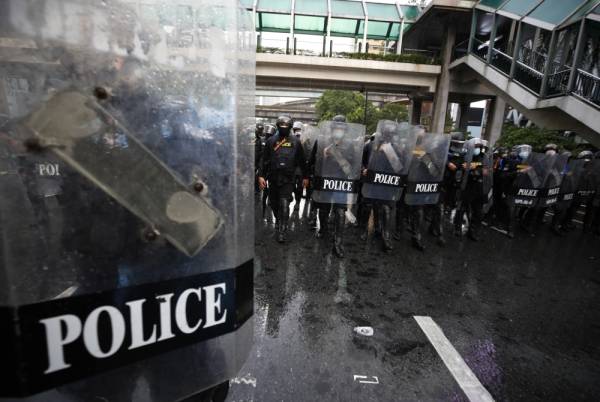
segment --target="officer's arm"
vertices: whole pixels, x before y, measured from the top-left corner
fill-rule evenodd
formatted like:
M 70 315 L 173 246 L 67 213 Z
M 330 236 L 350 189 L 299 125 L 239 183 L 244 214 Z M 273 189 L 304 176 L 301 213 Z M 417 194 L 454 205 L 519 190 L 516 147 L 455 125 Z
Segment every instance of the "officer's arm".
M 272 154 L 271 139 L 267 140 L 261 156 L 261 160 L 259 164 L 259 169 L 258 176 L 264 178 L 268 174 L 268 170 L 270 166 L 271 154 Z
M 371 147 L 371 142 L 365 144 L 363 149 L 362 160 L 362 167 L 363 169 L 367 169 L 370 155 Z

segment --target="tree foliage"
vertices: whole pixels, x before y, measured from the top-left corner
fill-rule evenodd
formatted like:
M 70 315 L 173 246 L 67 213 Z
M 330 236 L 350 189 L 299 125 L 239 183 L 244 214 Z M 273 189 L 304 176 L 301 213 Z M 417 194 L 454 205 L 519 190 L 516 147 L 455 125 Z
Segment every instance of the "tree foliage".
M 348 122 L 364 124 L 365 118 L 365 96 L 358 92 L 339 90 L 326 90 L 316 103 L 315 108 L 320 121 L 330 120 L 337 115 L 345 115 Z M 366 118 L 367 135 L 375 132 L 379 120 L 387 119 L 401 122 L 408 120 L 408 112 L 406 106 L 398 104 L 387 104 L 381 108 L 376 107 L 370 102 L 366 102 L 367 109 Z
M 589 146 L 578 144 L 571 138 L 565 136 L 557 131 L 549 130 L 533 126 L 523 128 L 517 127 L 511 124 L 505 124 L 500 138 L 497 143 L 498 146 L 512 147 L 516 145 L 525 144 L 531 145 L 535 151 L 542 152 L 545 145 L 551 143 L 557 144 L 561 149 L 577 153 L 585 149 L 589 148 Z

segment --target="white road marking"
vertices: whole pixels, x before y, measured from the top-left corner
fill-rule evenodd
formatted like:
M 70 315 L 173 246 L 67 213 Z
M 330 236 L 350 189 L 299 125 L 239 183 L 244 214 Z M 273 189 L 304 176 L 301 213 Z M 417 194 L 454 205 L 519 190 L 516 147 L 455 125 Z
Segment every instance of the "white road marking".
M 490 394 L 480 382 L 456 350 L 445 336 L 440 327 L 435 323 L 431 317 L 423 316 L 414 316 L 414 318 L 433 346 L 467 397 L 472 402 L 493 402 L 494 400 Z
M 358 383 L 369 384 L 379 384 L 379 381 L 377 376 L 370 376 L 358 375 L 354 375 L 354 380 L 355 382 L 358 378 L 359 379 Z M 367 380 L 368 378 L 372 378 L 372 380 Z

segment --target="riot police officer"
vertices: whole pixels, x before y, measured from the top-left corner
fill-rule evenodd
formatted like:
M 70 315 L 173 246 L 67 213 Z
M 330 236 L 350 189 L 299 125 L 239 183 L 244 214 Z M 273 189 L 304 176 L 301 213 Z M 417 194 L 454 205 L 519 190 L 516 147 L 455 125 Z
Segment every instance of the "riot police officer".
M 269 183 L 269 203 L 275 215 L 276 222 L 277 242 L 282 243 L 286 242 L 286 237 L 290 212 L 289 207 L 292 197 L 296 168 L 301 168 L 303 179 L 303 186 L 307 187 L 306 162 L 302 146 L 298 138 L 291 134 L 293 121 L 289 116 L 280 116 L 277 120 L 277 134 L 267 140 L 259 173 L 259 185 L 263 190 L 266 186 L 266 179 Z
M 262 138 L 261 157 L 257 166 L 257 183 L 258 181 L 258 173 L 260 169 L 262 162 L 262 155 L 266 145 L 267 140 L 273 136 L 277 131 L 274 125 L 269 124 L 264 127 L 264 137 Z M 271 218 L 271 214 L 267 217 L 267 211 L 269 192 L 269 185 L 267 180 L 266 187 L 262 191 L 262 201 L 261 199 L 262 207 L 262 218 L 270 222 Z M 260 189 L 260 183 L 259 186 Z
M 457 215 L 461 221 L 464 214 L 468 215 L 469 221 L 469 226 L 467 234 L 468 238 L 474 241 L 480 240 L 478 236 L 483 216 L 483 206 L 485 202 L 485 196 L 483 188 L 483 176 L 492 173 L 483 169 L 483 159 L 485 151 L 483 141 L 477 137 L 468 141 L 469 156 L 462 166 L 465 172 L 464 179 L 466 183 L 462 192 L 460 206 L 457 211 Z

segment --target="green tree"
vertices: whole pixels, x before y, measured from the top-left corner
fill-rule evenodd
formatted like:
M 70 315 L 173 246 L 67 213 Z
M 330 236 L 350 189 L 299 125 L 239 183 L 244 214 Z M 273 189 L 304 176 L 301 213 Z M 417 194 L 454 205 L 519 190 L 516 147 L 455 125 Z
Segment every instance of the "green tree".
M 346 116 L 348 122 L 365 124 L 365 97 L 361 93 L 341 90 L 326 90 L 316 103 L 315 108 L 320 121 L 330 120 L 335 116 L 340 114 Z M 388 104 L 380 109 L 374 106 L 371 102 L 367 102 L 366 127 L 367 136 L 376 131 L 378 120 L 386 119 L 397 121 L 405 121 L 409 118 L 407 109 L 404 105 L 394 104 Z
M 502 134 L 497 143 L 500 146 L 511 147 L 522 144 L 528 144 L 532 146 L 535 151 L 541 152 L 546 144 L 551 143 L 557 144 L 562 149 L 573 152 L 577 152 L 581 147 L 570 138 L 566 137 L 557 131 L 549 130 L 533 126 L 523 128 L 517 127 L 511 124 L 505 124 L 503 128 Z

